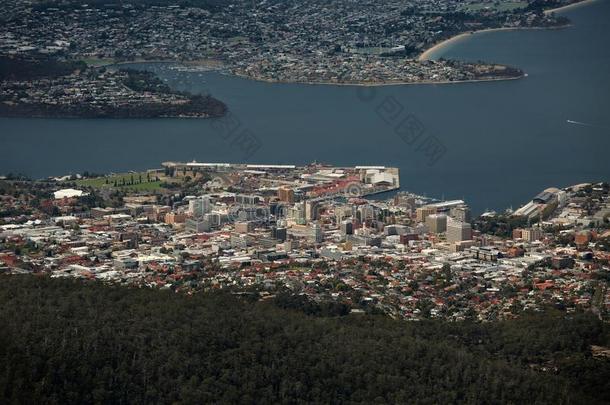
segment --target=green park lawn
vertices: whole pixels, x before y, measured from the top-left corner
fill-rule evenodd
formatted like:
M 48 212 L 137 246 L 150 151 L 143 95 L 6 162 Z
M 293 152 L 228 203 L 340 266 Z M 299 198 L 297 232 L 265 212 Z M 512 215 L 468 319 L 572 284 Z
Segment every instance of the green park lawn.
M 151 181 L 148 181 L 146 172 L 140 173 L 125 173 L 93 178 L 80 179 L 75 181 L 77 185 L 91 187 L 95 188 L 114 187 L 124 190 L 137 191 L 152 191 L 161 189 L 161 181 L 156 181 L 154 175 L 150 177 Z

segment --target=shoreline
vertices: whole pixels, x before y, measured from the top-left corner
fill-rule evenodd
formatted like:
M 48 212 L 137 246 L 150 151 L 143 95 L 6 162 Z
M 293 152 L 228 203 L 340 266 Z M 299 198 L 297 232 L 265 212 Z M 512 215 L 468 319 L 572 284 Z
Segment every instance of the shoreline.
M 452 44 L 464 38 L 482 33 L 490 32 L 513 31 L 542 30 L 555 30 L 568 28 L 572 24 L 565 24 L 567 25 L 544 27 L 510 27 L 488 28 L 470 31 L 459 34 L 456 35 L 438 43 L 425 51 L 416 59 L 419 61 L 431 60 L 431 56 L 438 51 L 443 49 Z M 595 0 L 584 0 L 584 2 L 593 1 Z M 581 4 L 582 2 L 573 4 Z
M 407 85 L 423 85 L 472 83 L 500 81 L 515 80 L 527 77 L 527 73 L 524 72 L 522 75 L 511 77 L 498 77 L 478 79 L 447 81 L 437 81 L 427 80 L 416 82 L 399 81 L 383 82 L 344 82 L 344 83 L 325 81 L 291 81 L 268 79 L 260 77 L 255 77 L 233 72 L 227 69 L 223 66 L 219 66 L 207 72 L 216 72 L 226 76 L 231 76 L 246 80 L 264 83 L 275 84 L 319 85 L 321 86 L 362 87 L 402 86 Z M 132 62 L 121 62 L 121 64 L 126 65 L 140 63 L 175 63 L 179 65 L 189 66 L 181 61 L 154 61 L 138 62 L 134 61 Z
M 484 32 L 505 31 L 528 30 L 543 30 L 562 29 L 570 27 L 572 25 L 570 24 L 560 26 L 540 27 L 509 27 L 489 28 L 478 30 L 474 30 L 458 34 L 451 37 L 434 45 L 420 54 L 417 60 L 420 61 L 430 60 L 432 55 L 436 52 L 468 36 Z M 582 0 L 567 5 L 543 11 L 545 15 L 565 11 L 579 7 L 595 2 L 597 0 Z
M 411 85 L 428 85 L 441 84 L 439 85 L 452 84 L 470 83 L 517 80 L 527 77 L 527 73 L 513 77 L 502 77 L 483 79 L 474 79 L 450 81 L 431 81 L 429 80 L 417 82 L 370 82 L 339 83 L 329 82 L 317 82 L 295 81 L 286 81 L 258 78 L 235 73 L 227 73 L 230 75 L 244 79 L 273 84 L 290 84 L 313 85 L 331 86 L 366 87 L 398 86 Z
M 166 59 L 149 60 L 139 59 L 131 61 L 114 61 L 101 64 L 91 64 L 97 67 L 125 66 L 124 65 L 147 63 L 173 63 L 184 66 L 196 66 L 207 67 L 212 71 L 220 72 L 226 74 L 245 79 L 268 83 L 295 84 L 341 86 L 353 86 L 366 87 L 412 85 L 449 84 L 469 83 L 512 80 L 520 79 L 528 76 L 527 73 L 513 77 L 503 77 L 483 79 L 460 80 L 454 81 L 437 81 L 427 80 L 416 82 L 406 82 L 402 81 L 390 82 L 363 82 L 341 83 L 326 81 L 321 82 L 315 81 L 289 81 L 268 79 L 250 76 L 230 71 L 223 62 L 217 59 L 205 59 L 187 61 Z M 531 30 L 544 30 L 563 29 L 571 26 L 571 23 L 559 26 L 539 27 L 508 27 L 486 28 L 478 30 L 473 30 L 457 34 L 440 42 L 425 50 L 417 57 L 416 61 L 423 61 L 432 60 L 433 55 L 439 51 L 469 36 L 485 32 Z M 582 0 L 564 6 L 543 11 L 546 14 L 560 12 L 585 5 L 593 2 L 597 0 Z
M 190 61 L 172 60 L 150 60 L 116 61 L 97 66 L 117 66 L 144 63 L 173 63 L 185 66 L 201 66 L 209 67 L 210 71 L 214 71 L 244 79 L 267 83 L 316 85 L 335 86 L 377 87 L 386 86 L 450 84 L 487 82 L 500 81 L 521 79 L 527 77 L 527 73 L 514 77 L 505 77 L 451 81 L 435 81 L 427 80 L 416 82 L 406 82 L 402 81 L 390 82 L 365 82 L 343 83 L 324 81 L 290 81 L 267 79 L 258 77 L 254 77 L 230 71 L 227 69 L 223 62 L 217 59 L 203 59 Z M 551 30 L 568 28 L 572 24 L 564 24 L 566 25 L 543 27 L 508 27 L 488 28 L 464 32 L 453 36 L 434 45 L 423 52 L 417 57 L 416 61 L 423 61 L 432 60 L 433 54 L 463 39 L 476 34 L 488 32 L 532 30 Z M 564 6 L 543 11 L 545 14 L 549 14 L 568 10 L 589 4 L 597 0 L 582 0 Z
M 545 9 L 544 14 L 549 14 L 554 13 L 561 12 L 575 8 L 597 1 L 595 0 L 580 0 L 582 1 L 574 2 L 574 3 L 559 7 L 552 9 L 546 10 Z

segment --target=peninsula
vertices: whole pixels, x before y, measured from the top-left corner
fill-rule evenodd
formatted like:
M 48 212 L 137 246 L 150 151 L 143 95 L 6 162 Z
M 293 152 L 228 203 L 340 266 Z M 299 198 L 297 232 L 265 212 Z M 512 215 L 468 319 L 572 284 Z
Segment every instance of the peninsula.
M 138 118 L 181 117 L 202 118 L 222 116 L 226 111 L 226 106 L 221 102 L 208 95 L 195 95 L 174 91 L 152 73 L 127 69 L 97 68 L 89 67 L 83 62 L 64 61 L 54 57 L 16 57 L 0 56 L 0 116 L 17 117 L 82 118 Z

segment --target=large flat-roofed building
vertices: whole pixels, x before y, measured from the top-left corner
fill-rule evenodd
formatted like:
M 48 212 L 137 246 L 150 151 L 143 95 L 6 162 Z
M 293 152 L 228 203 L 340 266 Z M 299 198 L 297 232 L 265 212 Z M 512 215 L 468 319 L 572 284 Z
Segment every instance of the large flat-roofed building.
M 556 194 L 548 191 L 543 191 L 537 195 L 533 198 L 532 202 L 542 204 L 546 204 L 551 202 L 556 198 Z

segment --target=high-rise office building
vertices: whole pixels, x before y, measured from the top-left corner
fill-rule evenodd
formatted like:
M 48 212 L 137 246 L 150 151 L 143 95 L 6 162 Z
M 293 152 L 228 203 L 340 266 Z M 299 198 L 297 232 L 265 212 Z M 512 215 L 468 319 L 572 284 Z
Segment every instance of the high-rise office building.
M 341 234 L 344 235 L 349 235 L 353 234 L 353 224 L 351 220 L 344 220 L 346 221 L 342 221 L 340 226 Z
M 447 242 L 451 244 L 472 239 L 472 229 L 470 224 L 463 222 L 451 219 L 447 221 L 447 225 L 446 238 Z
M 206 220 L 211 227 L 217 227 L 221 225 L 221 216 L 217 213 L 209 213 L 204 215 L 204 220 Z
M 286 187 L 280 187 L 278 190 L 278 196 L 279 200 L 286 203 L 293 204 L 295 200 L 294 191 L 293 189 Z
M 286 240 L 287 236 L 287 229 L 283 227 L 272 227 L 271 230 L 271 237 L 277 240 L 284 241 Z
M 436 234 L 441 233 L 446 231 L 447 227 L 447 216 L 444 214 L 432 214 L 427 216 L 425 221 L 430 233 L 434 233 Z
M 375 209 L 376 208 L 371 205 L 366 204 L 358 207 L 356 213 L 356 217 L 362 222 L 366 222 L 367 220 L 371 220 L 375 219 Z
M 312 224 L 312 240 L 316 243 L 322 243 L 324 240 L 324 236 L 322 227 L 317 223 Z
M 305 203 L 305 220 L 308 221 L 313 221 L 317 219 L 318 209 L 318 203 L 315 201 L 311 200 L 307 200 Z
M 304 224 L 306 220 L 305 207 L 305 202 L 301 202 L 296 204 L 295 203 L 294 207 L 289 210 L 290 214 L 290 218 L 294 220 L 296 223 L 300 224 Z
M 432 214 L 436 214 L 438 208 L 434 207 L 424 206 L 425 207 L 420 207 L 416 209 L 416 218 L 418 222 L 425 222 L 427 216 Z
M 196 217 L 201 217 L 207 213 L 209 213 L 211 210 L 210 200 L 208 196 L 202 196 L 195 199 L 189 200 L 189 207 L 188 211 L 191 216 Z
M 464 222 L 470 223 L 471 221 L 471 211 L 469 207 L 467 205 L 463 204 L 464 205 L 458 205 L 460 206 L 450 208 L 450 210 L 449 215 L 453 218 L 459 221 Z

